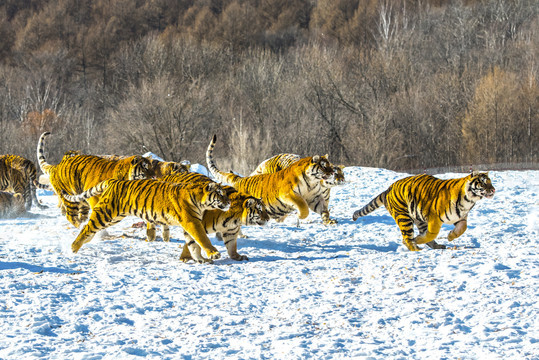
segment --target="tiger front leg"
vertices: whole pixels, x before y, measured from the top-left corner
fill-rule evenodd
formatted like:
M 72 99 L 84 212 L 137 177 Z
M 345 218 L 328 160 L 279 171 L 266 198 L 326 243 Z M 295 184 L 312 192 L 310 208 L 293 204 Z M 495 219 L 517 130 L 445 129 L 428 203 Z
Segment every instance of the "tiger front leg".
M 187 232 L 190 237 L 205 251 L 207 255 L 210 260 L 215 260 L 220 258 L 221 256 L 219 252 L 211 243 L 201 223 L 194 221 L 190 221 L 184 224 L 181 224 L 185 232 Z M 190 247 L 191 255 L 194 256 L 193 252 L 193 248 Z
M 337 224 L 337 220 L 330 218 L 329 208 L 328 205 L 328 201 L 324 195 L 320 193 L 320 195 L 309 201 L 308 205 L 311 210 L 321 215 L 322 223 L 325 225 L 332 225 Z
M 201 253 L 201 248 L 192 237 L 190 234 L 184 231 L 185 240 L 185 244 L 182 250 L 182 253 L 179 259 L 183 262 L 187 262 L 191 260 L 202 264 L 205 263 L 213 263 L 213 261 L 209 259 L 204 258 Z
M 237 251 L 237 238 L 241 231 L 240 228 L 237 231 L 224 233 L 223 236 L 223 240 L 227 249 L 228 254 L 231 259 L 238 261 L 249 260 L 247 256 L 239 254 Z
M 308 217 L 309 213 L 309 207 L 307 203 L 304 198 L 297 194 L 293 193 L 291 194 L 285 198 L 286 202 L 297 209 L 298 211 L 298 218 L 300 219 L 304 219 Z
M 338 223 L 338 221 L 330 218 L 329 211 L 323 211 L 321 215 L 322 219 L 322 223 L 325 225 L 334 225 Z
M 466 231 L 467 227 L 467 219 L 464 219 L 454 224 L 455 225 L 454 229 L 449 232 L 448 236 L 448 240 L 451 241 L 460 236 Z

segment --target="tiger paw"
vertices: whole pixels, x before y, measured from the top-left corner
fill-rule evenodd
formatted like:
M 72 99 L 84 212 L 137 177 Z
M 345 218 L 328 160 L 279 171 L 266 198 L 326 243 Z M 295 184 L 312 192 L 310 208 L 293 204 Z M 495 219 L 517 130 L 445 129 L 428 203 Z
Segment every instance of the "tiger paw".
M 77 253 L 81 247 L 83 245 L 79 243 L 75 241 L 76 242 L 73 242 L 71 246 L 73 253 Z
M 337 220 L 333 219 L 326 219 L 328 220 L 324 220 L 323 223 L 325 225 L 335 225 L 339 222 Z
M 419 251 L 422 249 L 420 248 L 419 248 L 415 242 L 411 241 L 403 241 L 407 248 L 411 251 Z
M 208 258 L 212 260 L 216 260 L 221 258 L 221 254 L 217 251 L 212 251 L 208 252 Z
M 231 259 L 238 261 L 244 261 L 242 260 L 248 261 L 249 259 L 248 257 L 244 255 L 237 254 L 229 257 L 231 257 Z

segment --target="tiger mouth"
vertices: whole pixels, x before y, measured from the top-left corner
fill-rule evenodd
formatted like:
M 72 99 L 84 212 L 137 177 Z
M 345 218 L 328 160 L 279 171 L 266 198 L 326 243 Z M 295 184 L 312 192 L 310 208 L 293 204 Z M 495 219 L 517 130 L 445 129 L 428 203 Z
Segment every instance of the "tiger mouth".
M 221 204 L 217 206 L 218 209 L 226 212 L 227 211 L 229 210 L 230 206 L 229 204 L 225 205 L 223 204 Z

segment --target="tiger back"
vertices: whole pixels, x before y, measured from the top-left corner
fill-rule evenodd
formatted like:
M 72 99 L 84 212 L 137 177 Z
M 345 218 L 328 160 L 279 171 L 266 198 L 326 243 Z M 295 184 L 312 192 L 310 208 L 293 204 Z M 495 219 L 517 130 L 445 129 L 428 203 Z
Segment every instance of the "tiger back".
M 469 212 L 481 198 L 490 198 L 494 196 L 495 190 L 487 173 L 474 172 L 469 175 L 461 178 L 444 180 L 425 174 L 412 176 L 396 181 L 385 191 L 376 197 L 361 209 L 354 212 L 353 217 L 354 221 L 384 205 L 395 220 L 401 231 L 403 242 L 410 251 L 419 251 L 418 244 L 426 244 L 432 248 L 445 248 L 444 245 L 437 244 L 435 240 L 443 224 L 455 224 L 454 229 L 448 234 L 448 240 L 451 241 L 463 234 L 467 228 L 467 218 Z M 419 231 L 419 235 L 414 237 L 414 223 Z
M 260 163 L 257 167 L 249 176 L 273 173 L 281 170 L 300 160 L 301 156 L 296 154 L 282 153 L 267 159 Z
M 66 200 L 63 194 L 78 194 L 96 185 L 100 182 L 109 179 L 117 179 L 121 180 L 149 178 L 153 176 L 149 159 L 137 155 L 115 160 L 109 160 L 95 155 L 82 155 L 75 153 L 64 156 L 59 164 L 55 165 L 48 164 L 44 156 L 44 139 L 51 133 L 45 132 L 40 137 L 37 148 L 37 154 L 41 171 L 48 175 L 50 184 L 59 198 L 66 212 L 66 217 L 76 228 L 88 218 L 89 207 L 93 209 L 99 198 L 90 198 L 87 203 L 73 203 Z
M 23 194 L 19 193 L 14 194 L 9 192 L 0 191 L 0 218 L 5 219 L 16 218 L 21 216 L 25 214 L 26 212 L 25 200 Z
M 191 244 L 191 253 L 195 261 L 202 263 L 211 261 L 220 258 L 220 254 L 207 237 L 202 221 L 204 212 L 211 209 L 227 210 L 230 202 L 228 198 L 220 185 L 215 182 L 202 187 L 197 184 L 175 184 L 152 179 L 138 180 L 117 180 L 111 179 L 100 183 L 96 186 L 78 195 L 65 195 L 68 200 L 74 202 L 84 201 L 92 197 L 99 196 L 99 200 L 93 209 L 88 221 L 72 244 L 72 252 L 78 252 L 82 245 L 90 241 L 95 235 L 99 231 L 117 223 L 127 216 L 136 216 L 148 222 L 159 225 L 166 225 L 181 226 L 194 240 L 197 245 Z M 205 258 L 198 252 L 200 248 L 204 250 L 209 258 Z
M 225 245 L 230 258 L 239 261 L 244 260 L 248 260 L 248 256 L 240 255 L 237 251 L 237 239 L 241 232 L 241 226 L 259 225 L 260 226 L 265 225 L 269 218 L 264 205 L 259 199 L 240 192 L 230 186 L 223 186 L 224 191 L 226 192 L 230 200 L 230 208 L 226 211 L 216 209 L 204 211 L 202 222 L 207 234 L 216 233 L 220 233 Z M 166 176 L 163 181 L 175 183 L 197 183 L 201 184 L 213 182 L 210 178 L 198 173 L 182 173 L 184 174 Z M 186 262 L 194 257 L 191 255 L 189 246 L 184 246 L 182 251 L 181 260 Z M 192 244 L 194 240 L 186 231 L 184 234 Z
M 11 187 L 23 188 L 22 194 L 25 200 L 25 207 L 28 212 L 31 208 L 33 203 L 41 209 L 47 208 L 47 206 L 41 204 L 38 200 L 36 194 L 37 172 L 35 164 L 31 161 L 21 156 L 9 154 L 0 156 L 0 178 L 4 178 L 4 180 L 0 180 L 0 184 L 10 182 Z M 21 173 L 21 177 L 13 178 L 9 180 L 5 179 L 6 175 L 8 177 L 12 176 L 10 168 Z M 19 184 L 14 183 L 19 181 Z M 0 188 L 1 190 L 6 188 Z
M 309 214 L 309 207 L 304 196 L 311 192 L 319 192 L 320 186 L 320 180 L 330 177 L 333 173 L 333 169 L 326 156 L 316 156 L 304 158 L 292 164 L 288 167 L 274 173 L 244 177 L 231 173 L 222 172 L 217 168 L 213 159 L 213 150 L 216 140 L 215 134 L 206 153 L 207 163 L 210 171 L 217 180 L 231 185 L 238 190 L 262 200 L 270 217 L 279 219 L 297 209 L 300 219 L 305 219 Z

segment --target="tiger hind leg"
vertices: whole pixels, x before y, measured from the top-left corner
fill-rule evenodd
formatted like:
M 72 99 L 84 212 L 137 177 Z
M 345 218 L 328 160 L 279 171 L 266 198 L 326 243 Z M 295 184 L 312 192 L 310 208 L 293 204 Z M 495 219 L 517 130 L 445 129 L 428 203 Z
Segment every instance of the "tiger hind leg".
M 414 235 L 413 222 L 409 215 L 405 214 L 401 214 L 394 217 L 403 237 L 403 244 L 411 251 L 417 251 L 421 250 L 417 245 L 413 236 Z
M 108 215 L 106 209 L 97 208 L 94 209 L 88 222 L 83 228 L 73 243 L 71 247 L 73 252 L 77 253 L 82 246 L 83 245 L 91 241 L 97 232 L 106 228 L 121 221 L 125 216 L 116 216 Z
M 155 241 L 156 235 L 156 228 L 155 224 L 148 222 L 147 223 L 146 235 L 147 235 L 146 241 L 151 242 Z
M 428 223 L 428 227 L 426 231 L 417 236 L 414 240 L 416 244 L 426 244 L 430 247 L 437 248 L 442 248 L 439 246 L 444 246 L 436 243 L 435 240 L 438 235 L 441 228 L 442 223 L 438 221 L 431 221 Z
M 426 233 L 428 229 L 428 222 L 417 222 L 416 224 L 419 230 L 419 233 L 422 234 Z M 439 244 L 434 240 L 431 241 L 426 243 L 426 245 L 433 249 L 445 249 L 446 247 L 445 245 Z

